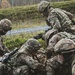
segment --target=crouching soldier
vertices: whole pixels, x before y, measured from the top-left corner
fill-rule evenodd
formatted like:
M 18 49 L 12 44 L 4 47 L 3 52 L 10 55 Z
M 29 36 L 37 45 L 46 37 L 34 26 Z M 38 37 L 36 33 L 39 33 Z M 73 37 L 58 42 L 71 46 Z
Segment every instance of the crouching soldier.
M 15 57 L 16 62 L 16 66 L 17 68 L 15 73 L 13 74 L 18 75 L 37 75 L 37 72 L 39 72 L 43 70 L 44 66 L 42 63 L 41 64 L 37 57 L 37 55 L 36 55 L 38 50 L 39 50 L 41 46 L 39 42 L 35 39 L 31 38 L 32 39 L 27 40 L 25 43 L 20 49 L 16 55 L 16 59 Z M 40 75 L 41 75 L 41 74 L 40 73 Z
M 56 55 L 51 58 L 47 60 L 47 66 L 46 67 L 47 75 L 55 75 L 55 73 L 58 73 L 56 72 L 62 68 L 64 70 L 63 68 L 65 67 L 63 67 L 64 65 L 68 67 L 67 68 L 68 70 L 70 66 L 70 73 L 67 75 L 72 75 L 70 74 L 75 75 L 75 71 L 74 73 L 75 69 L 75 60 L 74 62 L 75 58 L 75 42 L 72 40 L 70 39 L 64 38 L 62 39 L 56 43 L 55 47 L 54 45 L 54 50 L 52 52 L 54 51 L 55 54 Z M 71 65 L 72 65 L 72 66 L 71 67 Z
M 46 19 L 46 21 L 47 25 L 51 27 L 51 28 L 56 30 L 58 32 L 62 31 L 63 32 L 64 31 L 74 34 L 75 30 L 72 28 L 74 23 L 73 16 L 73 14 L 67 11 L 57 8 L 53 8 L 49 2 L 47 1 L 41 1 L 38 5 L 38 11 L 43 14 L 43 15 Z M 73 23 L 72 24 L 72 22 L 73 22 Z
M 12 24 L 10 20 L 8 19 L 2 19 L 0 22 L 0 57 L 1 57 L 7 52 L 9 52 L 8 48 L 4 45 L 3 40 L 1 36 L 6 34 L 6 33 L 12 29 Z M 2 63 L 1 61 L 0 64 L 0 75 L 8 75 L 7 72 L 7 65 Z

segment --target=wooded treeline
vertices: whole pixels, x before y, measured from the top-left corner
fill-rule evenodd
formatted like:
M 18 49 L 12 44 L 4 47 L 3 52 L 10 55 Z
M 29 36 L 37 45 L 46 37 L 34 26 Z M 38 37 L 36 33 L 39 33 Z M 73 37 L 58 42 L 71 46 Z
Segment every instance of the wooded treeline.
M 10 4 L 14 6 L 18 6 L 27 5 L 36 4 L 40 2 L 41 1 L 43 0 L 9 0 Z M 63 1 L 61 0 L 46 0 L 51 2 L 52 1 Z
M 4 2 L 8 1 L 8 3 L 12 6 L 19 6 L 30 5 L 39 3 L 39 2 L 43 0 L 1 0 L 0 1 L 0 8 L 2 5 L 2 1 Z M 47 0 L 47 1 L 52 2 L 56 2 L 63 1 L 67 1 L 65 0 Z M 5 5 L 5 4 L 4 3 L 4 5 Z

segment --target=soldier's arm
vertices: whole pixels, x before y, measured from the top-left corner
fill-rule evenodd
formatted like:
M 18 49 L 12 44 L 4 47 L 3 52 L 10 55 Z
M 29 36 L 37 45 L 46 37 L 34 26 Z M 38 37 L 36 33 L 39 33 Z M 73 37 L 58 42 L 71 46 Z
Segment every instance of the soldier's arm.
M 64 13 L 68 15 L 71 20 L 73 24 L 74 25 L 75 25 L 75 21 L 74 16 L 73 14 L 64 10 L 62 10 Z
M 4 51 L 4 53 L 8 53 L 9 51 L 9 50 L 3 42 L 3 38 L 1 36 L 0 38 L 0 50 Z
M 5 50 L 5 53 L 11 52 L 10 51 L 7 47 L 3 42 L 2 40 L 3 49 Z
M 59 20 L 57 16 L 57 15 L 54 14 L 56 13 L 52 13 L 51 15 L 50 13 L 50 18 L 48 19 L 50 23 L 50 24 L 54 29 L 61 30 L 61 25 Z
M 5 48 L 5 44 L 4 46 L 2 37 L 0 37 L 0 55 L 3 56 L 7 51 Z
M 40 64 L 41 62 L 44 66 L 47 60 L 47 57 L 46 52 L 48 52 L 44 49 L 42 47 L 39 51 L 38 49 L 37 56 L 38 60 L 39 58 Z
M 70 20 L 71 19 L 73 18 L 73 14 L 64 10 L 62 10 L 65 14 L 69 16 Z
M 6 47 L 8 46 L 4 45 L 4 47 L 6 51 L 6 53 L 11 51 Z
M 52 28 L 49 28 L 47 29 L 42 33 L 39 34 L 33 37 L 33 38 L 37 39 L 41 39 L 44 40 L 44 37 L 43 37 L 45 33 L 51 29 Z
M 39 68 L 40 68 L 44 65 L 40 64 L 37 60 L 35 60 L 30 56 L 23 54 L 21 54 L 17 60 L 23 65 L 27 65 L 29 67 L 34 70 L 37 70 L 35 69 L 39 70 Z

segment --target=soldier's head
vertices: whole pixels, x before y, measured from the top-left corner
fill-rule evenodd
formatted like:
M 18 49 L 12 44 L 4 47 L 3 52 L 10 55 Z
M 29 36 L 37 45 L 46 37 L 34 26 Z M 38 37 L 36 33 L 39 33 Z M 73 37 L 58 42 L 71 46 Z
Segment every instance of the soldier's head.
M 0 22 L 0 35 L 4 35 L 5 34 L 10 30 L 12 29 L 12 24 L 10 20 L 8 19 L 2 19 Z
M 49 10 L 51 7 L 49 2 L 47 1 L 41 1 L 38 5 L 38 10 L 41 14 L 42 12 L 44 16 L 48 16 Z
M 27 40 L 25 44 L 26 48 L 29 52 L 35 54 L 33 53 L 37 53 L 37 51 L 41 48 L 41 44 L 38 42 L 39 41 L 33 38 L 32 38 L 28 40 Z

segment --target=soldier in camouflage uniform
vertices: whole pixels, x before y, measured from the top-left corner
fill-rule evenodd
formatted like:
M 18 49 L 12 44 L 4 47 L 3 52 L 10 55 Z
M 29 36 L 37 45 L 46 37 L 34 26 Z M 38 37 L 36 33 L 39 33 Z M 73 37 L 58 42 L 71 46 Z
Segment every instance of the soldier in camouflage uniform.
M 45 55 L 46 53 L 46 51 L 42 49 L 40 50 L 42 51 L 38 50 L 37 56 L 41 63 L 45 65 L 45 70 L 46 74 L 44 73 L 46 75 L 58 75 L 56 74 L 60 75 L 62 71 L 62 75 L 64 74 L 67 75 L 65 74 L 71 75 L 71 74 L 73 75 L 75 70 L 74 68 L 75 68 L 74 66 L 75 60 L 74 56 L 75 58 L 74 53 L 75 55 L 74 51 L 75 53 L 75 42 L 72 40 L 67 38 L 66 36 L 67 36 L 71 37 L 68 35 L 71 35 L 65 32 L 63 33 L 64 32 L 60 32 L 60 35 L 63 34 L 63 38 L 59 37 L 62 39 L 59 39 L 59 40 L 54 46 L 53 52 L 52 49 L 49 54 L 49 56 L 52 51 L 53 54 L 55 55 L 53 55 L 49 58 Z M 70 72 L 68 73 L 66 69 L 67 66 L 68 70 L 70 67 Z M 72 69 L 72 73 L 71 72 L 71 67 Z M 75 39 L 73 37 L 70 38 Z
M 40 13 L 44 13 L 42 14 L 46 17 L 46 21 L 47 25 L 56 30 L 59 32 L 60 31 L 66 31 L 72 33 L 74 33 L 75 30 L 71 27 L 73 27 L 72 18 L 73 20 L 73 14 L 71 14 L 71 13 L 61 9 L 57 8 L 52 8 L 49 2 L 47 1 L 41 1 L 38 5 L 38 9 Z
M 58 41 L 61 40 L 62 38 L 67 38 L 67 35 L 69 39 L 73 39 L 75 41 L 74 37 L 75 38 L 75 36 L 67 33 L 67 34 L 65 32 L 61 32 L 61 31 L 65 31 L 70 33 L 75 34 L 75 32 L 74 32 L 75 30 L 72 28 L 73 27 L 73 23 L 72 24 L 73 14 L 70 13 L 64 10 L 58 8 L 56 8 L 55 9 L 50 6 L 50 3 L 46 1 L 41 1 L 38 6 L 38 9 L 40 13 L 43 13 L 43 15 L 46 17 L 46 21 L 48 26 L 51 26 L 52 29 L 53 31 L 52 33 L 51 32 L 48 32 L 46 33 L 46 36 L 44 36 L 45 40 L 47 44 L 48 45 L 47 50 L 49 50 L 47 51 L 48 54 L 49 54 L 49 56 L 50 56 L 51 52 L 54 54 L 54 48 L 53 48 Z M 74 69 L 75 67 L 73 66 L 73 68 L 72 68 L 72 74 L 75 74 L 74 71 L 75 71 L 75 69 Z M 52 59 L 55 60 L 55 58 L 57 59 L 58 58 L 58 60 L 60 60 L 60 58 L 58 58 L 58 56 L 55 56 L 55 58 L 54 57 Z M 56 34 L 54 31 L 57 31 L 58 34 Z M 53 34 L 56 34 L 54 37 Z M 61 33 L 58 33 L 58 32 L 61 32 Z M 48 34 L 50 34 L 49 36 Z M 48 51 L 50 51 L 49 53 Z M 60 56 L 59 57 L 60 57 Z M 49 57 L 50 58 L 50 57 Z M 53 59 L 54 58 L 54 59 Z
M 53 54 L 55 55 L 50 58 L 48 58 L 47 63 L 46 69 L 47 73 L 47 75 L 56 75 L 54 74 L 58 72 L 56 71 L 60 72 L 60 70 L 64 70 L 65 74 L 66 73 L 64 69 L 64 68 L 66 65 L 68 70 L 70 66 L 70 73 L 67 75 L 72 75 L 70 74 L 75 75 L 75 42 L 73 40 L 65 38 L 64 38 L 62 39 L 55 44 L 54 49 L 49 52 L 55 53 Z
M 49 31 L 44 35 L 45 41 L 48 40 L 47 44 L 48 42 L 47 49 L 48 50 L 53 50 L 54 46 L 58 43 L 57 42 L 64 38 L 67 38 L 73 40 L 75 43 L 75 35 L 69 34 L 71 33 L 64 32 L 60 32 L 56 34 L 51 38 L 47 37 L 47 34 L 49 36 L 52 34 L 49 35 Z
M 8 48 L 3 44 L 3 41 L 1 36 L 6 34 L 9 30 L 11 30 L 12 27 L 11 26 L 12 24 L 10 20 L 6 19 L 2 19 L 0 22 L 0 56 L 4 55 L 6 52 L 9 52 Z
M 42 63 L 40 63 L 39 59 L 37 57 L 37 52 L 40 48 L 41 46 L 37 40 L 32 38 L 28 40 L 25 42 L 25 43 L 20 49 L 16 55 L 15 59 L 16 65 L 17 68 L 15 73 L 13 74 L 17 75 L 21 75 L 22 72 L 22 75 L 30 75 L 28 74 L 32 75 L 42 75 L 38 72 L 41 72 L 43 70 L 44 66 Z M 38 57 L 39 57 L 39 56 L 38 55 Z M 39 73 L 40 74 L 38 74 L 38 73 Z
M 12 27 L 11 26 L 12 24 L 10 20 L 8 19 L 2 19 L 0 22 L 0 57 L 1 57 L 7 52 L 9 52 L 8 48 L 3 44 L 3 41 L 1 36 L 6 34 L 9 30 L 11 30 Z M 8 67 L 4 64 L 0 62 L 0 75 L 6 75 L 7 73 L 6 74 L 7 68 Z M 4 71 L 5 69 L 5 73 Z
M 60 49 L 62 49 L 64 52 L 63 52 L 63 59 L 66 59 L 63 61 L 62 65 L 67 63 L 67 65 L 64 66 L 64 67 L 67 66 L 67 67 L 70 67 L 70 69 L 72 68 L 72 75 L 75 75 L 75 55 L 74 55 L 75 53 L 74 52 L 75 52 L 75 47 L 74 46 L 72 46 L 73 48 L 71 48 L 72 43 L 70 45 L 69 42 L 67 43 L 67 40 L 66 39 L 68 39 L 73 42 L 74 44 L 75 45 L 74 41 L 75 42 L 75 35 L 70 34 L 66 32 L 60 32 L 60 33 L 55 34 L 52 38 L 46 36 L 50 36 L 51 34 L 50 34 L 51 33 L 50 30 L 46 33 L 46 35 L 44 35 L 45 41 L 48 40 L 48 46 L 47 46 L 47 58 L 49 59 L 47 61 L 48 61 L 48 65 L 51 62 L 51 60 L 54 60 L 52 63 L 61 59 L 61 58 L 60 58 L 62 54 L 59 51 L 62 51 Z M 64 51 L 65 49 L 70 51 L 67 52 L 67 51 Z M 69 46 L 66 45 L 69 44 Z M 53 64 L 53 67 L 55 64 Z M 62 68 L 62 70 L 65 70 Z M 57 56 L 54 55 L 56 54 Z M 54 57 L 52 57 L 53 55 Z M 72 65 L 71 67 L 70 65 Z M 64 40 L 63 39 L 64 38 Z M 49 39 L 50 38 L 50 39 Z M 71 39 L 71 40 L 70 39 Z M 58 50 L 59 50 L 59 51 Z M 58 55 L 57 54 L 58 54 Z M 51 57 L 52 57 L 52 58 Z M 51 58 L 51 59 L 50 58 Z M 50 61 L 49 61 L 50 60 Z M 65 62 L 64 61 L 65 61 Z M 60 67 L 61 67 L 61 66 Z M 71 71 L 71 70 L 70 70 Z M 54 73 L 54 72 L 53 72 Z M 71 72 L 70 73 L 71 73 Z

